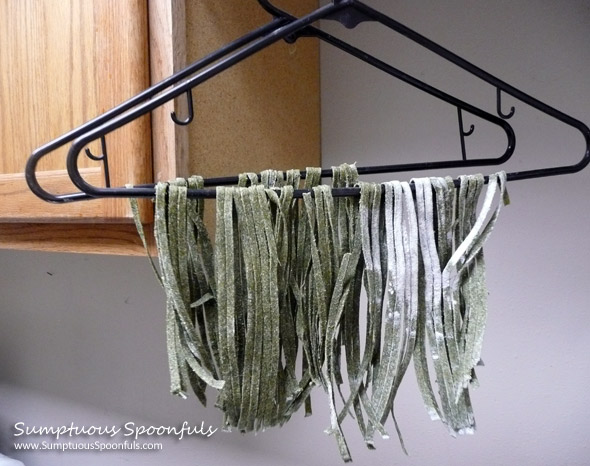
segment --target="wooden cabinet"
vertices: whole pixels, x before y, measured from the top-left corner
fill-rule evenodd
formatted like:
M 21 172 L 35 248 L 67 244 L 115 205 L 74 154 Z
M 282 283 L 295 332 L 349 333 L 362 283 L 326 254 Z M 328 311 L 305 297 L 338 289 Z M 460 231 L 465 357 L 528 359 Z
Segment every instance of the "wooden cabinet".
M 44 250 L 131 254 L 144 254 L 131 221 L 127 200 L 107 199 L 56 205 L 43 202 L 29 192 L 22 173 L 30 151 L 107 110 L 177 70 L 270 19 L 254 0 L 213 1 L 147 0 L 0 0 L 0 123 L 0 247 Z M 191 125 L 183 128 L 170 121 L 172 109 L 182 114 L 185 103 L 180 98 L 107 136 L 111 184 L 144 183 L 193 173 L 219 176 L 271 168 L 285 169 L 319 164 L 319 65 L 317 43 L 303 39 L 294 44 L 277 43 L 193 90 L 195 118 Z M 38 174 L 43 186 L 54 192 L 75 192 L 65 172 L 65 147 L 43 160 Z M 84 176 L 95 185 L 103 184 L 103 165 L 89 159 L 84 161 Z M 308 12 L 317 5 L 317 0 L 282 1 L 280 5 L 297 14 Z M 150 203 L 146 200 L 144 221 L 150 223 Z M 90 147 L 93 153 L 100 153 L 100 144 Z

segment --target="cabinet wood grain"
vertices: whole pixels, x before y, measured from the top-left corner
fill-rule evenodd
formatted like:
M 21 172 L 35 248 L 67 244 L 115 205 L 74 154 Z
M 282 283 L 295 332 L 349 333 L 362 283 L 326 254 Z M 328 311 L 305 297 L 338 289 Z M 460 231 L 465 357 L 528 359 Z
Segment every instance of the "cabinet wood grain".
M 32 150 L 107 110 L 149 86 L 148 25 L 147 4 L 145 0 L 0 0 L 0 84 L 0 187 L 3 204 L 10 208 L 0 209 L 0 219 L 13 222 L 16 216 L 31 222 L 128 221 L 129 209 L 125 200 L 93 201 L 84 205 L 49 206 L 28 192 L 24 179 L 15 175 L 23 172 L 26 161 Z M 150 149 L 150 120 L 146 117 L 108 135 L 109 163 L 112 184 L 151 182 L 152 168 Z M 67 147 L 47 157 L 39 163 L 40 178 L 51 180 L 51 187 L 59 192 L 77 192 L 64 172 Z M 81 164 L 95 175 L 103 166 L 88 159 Z M 93 143 L 90 149 L 96 154 L 100 154 L 100 145 Z M 101 177 L 94 176 L 93 181 L 100 183 Z

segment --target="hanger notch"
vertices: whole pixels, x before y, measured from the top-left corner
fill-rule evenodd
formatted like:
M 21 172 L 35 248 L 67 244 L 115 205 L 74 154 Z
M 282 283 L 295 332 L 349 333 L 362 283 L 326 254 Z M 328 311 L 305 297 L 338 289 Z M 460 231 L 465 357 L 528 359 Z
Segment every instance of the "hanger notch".
M 510 119 L 515 113 L 515 107 L 511 106 L 510 110 L 508 113 L 504 113 L 502 109 L 502 91 L 498 86 L 497 91 L 497 113 L 500 118 L 507 120 L 505 119 Z
M 186 96 L 188 113 L 187 117 L 183 120 L 179 119 L 175 111 L 171 112 L 171 118 L 175 124 L 182 126 L 188 125 L 193 121 L 194 117 L 194 112 L 192 94 L 192 89 L 189 88 L 186 92 Z
M 459 107 L 457 107 L 460 137 L 462 156 L 462 160 L 466 161 L 467 159 L 465 143 L 465 138 L 471 136 L 474 132 L 475 128 L 473 124 L 471 124 L 468 130 L 465 130 L 462 113 L 462 109 Z
M 85 153 L 88 158 L 95 161 L 102 162 L 104 171 L 105 185 L 106 187 L 110 187 L 110 176 L 108 162 L 107 148 L 105 136 L 101 135 L 100 139 L 101 143 L 101 151 L 102 151 L 101 155 L 94 155 L 89 148 L 85 148 Z

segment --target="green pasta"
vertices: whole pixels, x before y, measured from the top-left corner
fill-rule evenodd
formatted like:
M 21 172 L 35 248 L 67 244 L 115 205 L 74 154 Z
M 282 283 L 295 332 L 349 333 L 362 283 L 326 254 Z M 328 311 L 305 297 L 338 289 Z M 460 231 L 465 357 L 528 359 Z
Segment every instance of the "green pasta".
M 247 433 L 285 424 L 302 406 L 311 415 L 311 391 L 318 385 L 327 393 L 330 415 L 328 433 L 334 436 L 344 462 L 352 458 L 342 427 L 348 416 L 353 417 L 368 448 L 374 448 L 375 432 L 388 439 L 386 425 L 391 417 L 402 447 L 406 451 L 394 409 L 397 392 L 413 359 L 417 383 L 428 414 L 434 420 L 441 420 L 452 435 L 472 433 L 476 426 L 469 394 L 469 386 L 476 386 L 475 367 L 480 361 L 487 310 L 483 247 L 496 222 L 502 206 L 509 203 L 504 172 L 491 175 L 485 190 L 483 175 L 460 176 L 458 190 L 452 178 L 416 178 L 409 182 L 360 183 L 355 165 L 332 167 L 332 186 L 320 185 L 321 169 L 307 167 L 302 200 L 294 199 L 294 190 L 301 188 L 301 174 L 296 170 L 241 174 L 237 186 L 216 188 L 216 239 L 212 243 L 203 219 L 204 200 L 187 198 L 188 190 L 204 187 L 201 176 L 156 185 L 154 235 L 156 240 L 159 268 L 150 256 L 151 265 L 166 294 L 166 333 L 171 393 L 185 397 L 190 388 L 204 405 L 208 386 L 218 391 L 216 404 L 224 413 L 224 427 Z M 360 197 L 332 198 L 332 188 L 360 187 Z M 131 206 L 138 232 L 147 250 L 147 244 L 136 201 L 132 200 Z M 364 289 L 366 304 L 360 301 Z

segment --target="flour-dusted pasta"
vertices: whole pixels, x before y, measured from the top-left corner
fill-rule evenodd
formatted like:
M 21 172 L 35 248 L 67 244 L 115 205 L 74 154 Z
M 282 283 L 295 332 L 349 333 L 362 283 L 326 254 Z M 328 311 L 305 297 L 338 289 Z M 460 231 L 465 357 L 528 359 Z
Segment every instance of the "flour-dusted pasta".
M 225 428 L 244 432 L 257 431 L 285 423 L 301 406 L 311 415 L 311 391 L 320 386 L 328 396 L 330 423 L 327 432 L 335 437 L 343 461 L 352 459 L 341 425 L 352 412 L 366 445 L 373 449 L 375 432 L 387 439 L 386 423 L 391 416 L 404 452 L 405 447 L 394 412 L 395 397 L 413 357 L 418 386 L 431 419 L 442 421 L 453 435 L 473 432 L 475 424 L 468 388 L 476 382 L 474 368 L 480 359 L 487 309 L 483 247 L 497 219 L 501 206 L 508 203 L 505 173 L 491 175 L 478 213 L 480 195 L 484 190 L 484 176 L 461 176 L 457 184 L 450 178 L 417 178 L 409 182 L 360 183 L 355 165 L 333 167 L 332 186 L 320 184 L 321 169 L 307 168 L 302 199 L 294 198 L 302 177 L 297 170 L 242 174 L 237 186 L 216 188 L 216 233 L 213 245 L 203 221 L 203 199 L 189 199 L 188 190 L 203 188 L 202 177 L 157 184 L 154 229 L 160 268 L 151 263 L 167 295 L 167 340 L 172 393 L 184 396 L 190 387 L 204 404 L 207 385 L 218 390 L 217 406 L 223 410 Z M 360 186 L 360 197 L 333 197 L 333 189 Z M 146 242 L 135 201 L 131 204 L 142 241 Z M 366 303 L 359 298 L 364 288 Z

